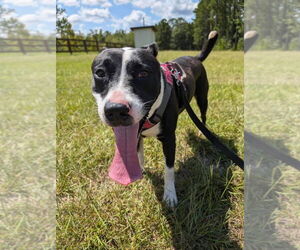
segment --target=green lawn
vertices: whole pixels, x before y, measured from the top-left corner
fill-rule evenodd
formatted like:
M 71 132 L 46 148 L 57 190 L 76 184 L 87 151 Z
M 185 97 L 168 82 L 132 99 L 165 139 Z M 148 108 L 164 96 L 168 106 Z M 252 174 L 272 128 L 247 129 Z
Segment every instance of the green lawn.
M 300 120 L 299 108 L 300 104 L 300 92 L 299 85 L 300 75 L 299 71 L 300 65 L 300 51 L 251 51 L 245 55 L 245 103 L 244 107 L 245 119 L 245 129 L 259 135 L 266 143 L 299 160 L 300 156 L 300 132 L 299 128 Z M 246 143 L 245 152 L 245 159 L 252 164 L 252 168 L 246 168 L 247 174 L 245 180 L 245 227 L 245 248 L 250 249 L 300 249 L 300 202 L 300 191 L 299 187 L 300 179 L 300 172 L 295 169 L 280 162 L 260 149 L 250 147 Z
M 55 54 L 40 53 L 23 55 L 19 53 L 0 54 L 0 103 L 1 107 L 0 116 L 0 230 L 0 249 L 49 249 L 55 247 L 55 117 Z
M 64 249 L 229 249 L 238 249 L 243 247 L 243 172 L 220 155 L 212 146 L 203 135 L 199 133 L 185 112 L 180 116 L 177 132 L 176 175 L 176 185 L 179 204 L 173 211 L 162 203 L 164 162 L 160 143 L 154 138 L 145 139 L 145 166 L 146 172 L 143 179 L 127 187 L 116 184 L 107 177 L 107 170 L 114 152 L 114 142 L 112 130 L 100 122 L 94 100 L 91 94 L 90 82 L 91 78 L 90 66 L 95 54 L 81 54 L 69 55 L 57 55 L 57 231 L 57 249 Z M 218 52 L 212 52 L 204 64 L 207 70 L 210 83 L 208 119 L 207 124 L 223 141 L 242 156 L 243 152 L 243 52 Z M 159 61 L 171 60 L 182 55 L 196 55 L 194 51 L 165 51 L 159 53 Z M 198 110 L 193 100 L 193 107 Z

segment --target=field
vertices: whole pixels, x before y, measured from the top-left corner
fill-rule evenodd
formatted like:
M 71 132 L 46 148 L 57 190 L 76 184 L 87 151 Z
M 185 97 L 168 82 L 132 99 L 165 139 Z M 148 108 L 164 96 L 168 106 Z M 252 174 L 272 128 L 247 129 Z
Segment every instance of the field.
M 299 128 L 300 120 L 299 108 L 300 98 L 299 79 L 300 55 L 299 51 L 256 51 L 245 54 L 245 87 L 244 91 L 245 99 L 244 111 L 245 121 L 245 130 L 253 132 L 261 137 L 264 142 L 274 147 L 278 150 L 299 160 L 300 156 L 300 132 Z M 264 152 L 262 148 L 251 147 L 245 140 L 245 158 L 247 165 L 245 179 L 245 215 L 244 232 L 245 239 L 244 246 L 248 249 L 300 249 L 300 202 L 300 193 L 299 186 L 300 178 L 299 165 L 298 170 L 279 161 Z
M 0 102 L 1 106 L 0 117 L 0 193 L 0 249 L 49 249 L 55 247 L 55 126 L 55 95 L 56 91 L 55 82 L 55 63 L 56 59 L 54 54 L 40 53 L 27 55 L 17 54 L 0 54 Z
M 164 162 L 160 143 L 154 138 L 145 139 L 145 174 L 142 180 L 126 187 L 113 183 L 107 176 L 107 169 L 114 153 L 114 140 L 111 128 L 104 126 L 99 120 L 94 100 L 91 94 L 91 79 L 90 66 L 95 54 L 75 54 L 71 55 L 57 55 L 57 249 L 241 249 L 243 245 L 243 172 L 214 149 L 204 136 L 199 133 L 185 112 L 180 117 L 177 130 L 176 177 L 176 186 L 179 203 L 175 209 L 170 209 L 162 202 Z M 219 52 L 212 52 L 204 64 L 207 70 L 210 83 L 208 118 L 207 123 L 209 128 L 217 134 L 224 143 L 243 157 L 243 52 Z M 182 55 L 196 55 L 195 51 L 161 51 L 158 57 L 160 61 L 171 60 Z M 194 101 L 192 106 L 199 113 Z

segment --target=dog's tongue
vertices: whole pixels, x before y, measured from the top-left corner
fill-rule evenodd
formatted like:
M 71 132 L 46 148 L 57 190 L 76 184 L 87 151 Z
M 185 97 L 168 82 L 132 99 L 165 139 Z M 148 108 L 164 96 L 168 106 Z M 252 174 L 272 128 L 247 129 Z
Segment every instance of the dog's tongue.
M 138 140 L 137 136 L 139 127 L 139 123 L 133 125 L 125 127 L 116 127 L 113 129 L 116 138 L 115 153 L 113 160 L 109 169 L 109 176 L 114 180 L 124 185 L 127 185 L 141 178 L 142 178 L 142 173 L 139 162 L 138 158 L 137 149 Z

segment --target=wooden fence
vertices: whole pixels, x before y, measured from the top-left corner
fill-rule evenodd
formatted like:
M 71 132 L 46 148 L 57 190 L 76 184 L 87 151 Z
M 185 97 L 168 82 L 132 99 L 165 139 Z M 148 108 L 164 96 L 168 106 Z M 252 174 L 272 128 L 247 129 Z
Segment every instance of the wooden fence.
M 24 54 L 31 52 L 49 52 L 47 53 L 56 52 L 61 53 L 65 52 L 71 54 L 75 52 L 86 52 L 84 53 L 101 51 L 104 47 L 113 48 L 111 47 L 118 48 L 132 46 L 127 44 L 119 43 L 103 43 L 96 40 L 83 39 L 79 39 L 59 38 L 47 40 L 39 39 L 17 39 L 0 38 L 0 53 L 20 52 Z
M 0 38 L 0 52 L 3 53 L 20 52 L 24 54 L 31 52 L 49 52 L 47 53 L 55 52 L 55 39 L 48 40 L 40 39 L 14 39 Z
M 94 51 L 100 51 L 104 48 L 102 47 L 115 48 L 120 48 L 124 47 L 133 46 L 128 44 L 120 43 L 107 43 L 99 42 L 98 40 L 80 39 L 56 38 L 56 52 L 67 52 L 71 54 L 74 52 L 86 52 L 86 53 Z

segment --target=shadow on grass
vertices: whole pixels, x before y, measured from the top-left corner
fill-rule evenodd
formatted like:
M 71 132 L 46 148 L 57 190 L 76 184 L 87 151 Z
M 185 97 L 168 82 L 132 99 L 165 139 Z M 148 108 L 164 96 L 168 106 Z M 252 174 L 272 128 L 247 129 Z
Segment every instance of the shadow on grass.
M 245 182 L 245 249 L 297 249 L 293 244 L 293 235 L 297 235 L 295 227 L 294 231 L 290 225 L 297 222 L 289 220 L 288 216 L 298 211 L 286 211 L 285 216 L 275 214 L 283 208 L 282 201 L 287 203 L 292 191 L 287 185 L 292 183 L 288 182 L 284 184 L 283 179 L 283 170 L 285 173 L 285 178 L 289 178 L 294 175 L 300 172 L 295 171 L 288 173 L 286 167 L 284 171 L 282 162 L 265 153 L 264 147 L 256 147 L 246 141 L 248 140 L 245 137 L 245 152 L 248 152 L 245 156 L 245 170 L 246 168 Z M 276 140 L 268 138 L 260 138 L 267 144 L 275 147 L 285 154 L 290 155 L 289 151 L 285 146 L 283 140 Z M 287 189 L 290 190 L 284 200 L 278 196 Z M 277 223 L 284 220 L 284 223 Z
M 174 210 L 170 209 L 162 202 L 163 211 L 164 215 L 167 219 L 172 232 L 173 245 L 174 249 L 220 249 L 224 248 L 237 249 L 241 249 L 241 242 L 238 243 L 241 239 L 234 240 L 229 237 L 229 233 L 227 219 L 226 215 L 231 206 L 229 191 L 235 192 L 230 181 L 232 174 L 228 167 L 232 164 L 221 157 L 219 153 L 212 147 L 211 143 L 204 139 L 200 138 L 194 133 L 189 130 L 187 140 L 193 151 L 193 156 L 179 163 L 179 168 L 176 172 L 176 189 L 179 202 L 177 206 Z M 162 201 L 163 191 L 163 177 L 156 173 L 146 172 L 153 184 L 158 200 Z M 234 149 L 233 141 L 221 138 L 221 140 Z M 242 225 L 242 220 L 237 224 Z M 237 230 L 243 230 L 241 226 Z

